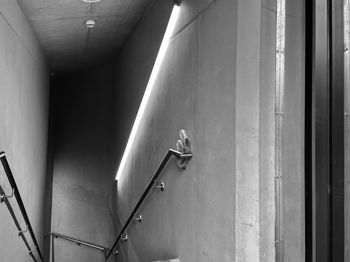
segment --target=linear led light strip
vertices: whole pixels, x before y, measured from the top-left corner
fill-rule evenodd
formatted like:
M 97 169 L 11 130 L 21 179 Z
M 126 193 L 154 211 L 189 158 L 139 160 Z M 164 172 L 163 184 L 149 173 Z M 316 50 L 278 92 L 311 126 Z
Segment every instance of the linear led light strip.
M 157 77 L 162 63 L 169 45 L 171 37 L 175 28 L 176 23 L 179 16 L 180 10 L 180 2 L 176 1 L 173 8 L 163 39 L 154 65 L 143 97 L 134 122 L 125 150 L 116 175 L 116 180 L 119 180 L 125 166 L 128 157 L 132 147 L 136 134 L 148 103 L 150 97 Z

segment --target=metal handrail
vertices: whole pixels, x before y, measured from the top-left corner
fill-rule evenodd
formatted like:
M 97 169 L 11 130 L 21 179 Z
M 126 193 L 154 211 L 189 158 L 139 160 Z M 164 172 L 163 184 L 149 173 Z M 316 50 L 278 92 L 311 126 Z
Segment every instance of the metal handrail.
M 0 152 L 0 159 L 9 182 L 14 194 L 15 198 L 17 202 L 27 227 L 37 251 L 40 258 L 42 262 L 44 262 L 44 260 L 37 241 L 29 219 L 24 205 L 16 183 L 9 165 L 6 157 L 5 152 Z M 15 223 L 18 230 L 19 230 L 19 234 L 24 242 L 29 252 L 29 254 L 35 262 L 37 262 L 30 247 L 23 233 L 24 232 L 19 225 L 18 221 L 14 214 L 13 210 L 5 194 L 1 188 L 0 192 L 4 199 L 4 201 Z
M 184 154 L 178 151 L 171 149 L 170 148 L 155 173 L 144 192 L 134 208 L 126 222 L 122 228 L 122 229 L 113 245 L 105 259 L 105 261 L 107 261 L 111 255 L 116 246 L 121 239 L 129 225 L 132 221 L 134 219 L 135 215 L 145 199 L 148 195 L 152 189 L 154 185 L 158 179 L 164 167 L 165 167 L 171 156 L 174 156 L 178 158 L 185 159 L 191 159 L 192 157 L 192 153 L 186 153 Z
M 30 247 L 27 239 L 26 238 L 25 234 L 21 233 L 22 232 L 23 232 L 20 225 L 18 220 L 15 215 L 13 208 L 8 199 L 10 198 L 5 194 L 5 193 L 2 187 L 0 185 L 0 189 L 1 203 L 5 203 L 6 207 L 7 207 L 12 218 L 19 233 L 18 233 L 21 238 L 23 241 L 27 249 L 30 256 L 32 257 L 33 261 L 37 262 L 37 261 Z
M 105 254 L 106 255 L 108 249 L 104 247 L 88 242 L 84 241 L 68 236 L 65 235 L 52 232 L 49 233 L 44 236 L 46 237 L 51 236 L 55 238 L 59 238 L 75 243 L 80 246 L 81 245 L 89 247 L 95 249 L 99 250 Z

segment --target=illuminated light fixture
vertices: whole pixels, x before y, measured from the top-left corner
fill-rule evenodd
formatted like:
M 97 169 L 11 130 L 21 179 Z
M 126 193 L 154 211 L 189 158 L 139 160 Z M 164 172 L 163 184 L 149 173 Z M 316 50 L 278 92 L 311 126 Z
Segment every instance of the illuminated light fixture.
M 96 23 L 96 21 L 91 19 L 89 19 L 85 21 L 85 26 L 88 28 L 94 28 L 94 27 Z
M 102 1 L 100 0 L 82 0 L 82 2 L 89 3 L 96 3 Z
M 139 108 L 129 138 L 121 161 L 118 169 L 117 174 L 115 179 L 119 180 L 125 166 L 128 157 L 132 147 L 135 137 L 148 102 L 150 97 L 157 77 L 160 70 L 161 65 L 163 61 L 170 42 L 171 37 L 174 31 L 176 23 L 178 19 L 180 11 L 180 1 L 175 1 L 175 2 L 168 24 L 160 47 L 148 82 Z

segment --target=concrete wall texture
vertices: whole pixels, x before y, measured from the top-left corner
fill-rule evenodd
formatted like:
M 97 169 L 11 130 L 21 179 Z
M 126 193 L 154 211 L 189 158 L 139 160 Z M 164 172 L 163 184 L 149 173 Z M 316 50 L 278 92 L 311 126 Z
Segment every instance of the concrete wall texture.
M 286 30 L 285 63 L 285 84 L 283 98 L 284 103 L 281 133 L 282 133 L 281 160 L 282 180 L 281 215 L 282 219 L 281 226 L 282 234 L 281 238 L 283 241 L 281 245 L 283 249 L 285 261 L 303 261 L 305 252 L 305 230 L 304 201 L 305 197 L 304 186 L 304 115 L 305 66 L 304 29 L 305 24 L 304 11 L 304 1 L 286 1 Z
M 116 60 L 125 60 L 124 54 L 132 55 L 129 59 L 135 59 L 133 63 L 121 65 L 114 61 L 106 65 L 100 65 L 80 73 L 66 76 L 52 78 L 53 99 L 52 103 L 53 111 L 53 163 L 52 196 L 51 220 L 51 231 L 66 235 L 107 247 L 111 247 L 116 237 L 119 221 L 110 215 L 116 211 L 109 207 L 116 201 L 112 197 L 116 185 L 114 181 L 117 163 L 123 151 L 132 124 L 146 84 L 142 81 L 148 77 L 160 44 L 170 13 L 171 1 L 163 1 L 159 3 L 158 19 L 147 17 L 148 23 L 139 22 L 140 26 L 134 29 L 138 36 L 142 36 L 134 41 L 132 34 L 128 42 L 133 42 L 134 46 L 126 44 Z M 50 261 L 104 261 L 103 254 L 95 250 L 78 246 L 60 239 L 55 239 L 54 244 L 51 248 Z M 121 81 L 125 82 L 130 79 L 130 85 L 124 86 L 115 85 Z M 134 80 L 139 81 L 136 86 Z
M 54 154 L 52 196 L 51 231 L 66 235 L 103 246 L 109 248 L 115 237 L 115 233 L 112 219 L 109 209 L 109 197 L 114 179 L 114 170 L 111 139 L 112 133 L 113 66 L 106 64 L 89 71 L 63 77 L 57 77 L 53 80 L 54 104 Z M 55 239 L 51 255 L 51 261 L 72 261 L 76 262 L 83 261 L 104 261 L 103 254 L 93 249 L 78 246 L 61 239 Z
M 115 194 L 115 210 L 117 225 L 124 223 L 169 147 L 174 148 L 179 129 L 186 129 L 192 139 L 194 157 L 185 171 L 179 170 L 174 161 L 169 163 L 161 179 L 166 185 L 165 193 L 154 191 L 140 211 L 143 217 L 142 223 L 132 225 L 128 230 L 129 240 L 118 247 L 121 251 L 117 261 L 153 261 L 178 257 L 183 261 L 275 261 L 276 247 L 286 261 L 303 261 L 304 255 L 303 134 L 304 80 L 303 75 L 304 47 L 304 14 L 302 1 L 288 1 L 286 6 L 285 89 L 283 97 L 284 112 L 281 130 L 281 148 L 276 148 L 276 117 L 275 113 L 276 93 L 275 80 L 276 1 L 219 0 L 215 1 L 205 1 L 183 0 L 178 25 L 154 88 L 154 92 L 144 117 L 125 170 L 119 181 Z M 131 129 L 132 121 L 124 122 L 119 118 L 134 119 L 139 104 L 154 61 L 156 51 L 161 39 L 159 32 L 156 42 L 151 32 L 155 32 L 155 21 L 168 19 L 172 4 L 171 0 L 153 4 L 126 43 L 117 62 L 115 106 L 115 157 L 119 160 L 126 143 L 123 134 Z M 276 161 L 280 161 L 283 191 L 277 196 L 275 192 Z M 123 94 L 123 89 L 132 90 L 132 95 Z M 276 158 L 276 150 L 281 153 L 281 158 Z M 275 240 L 282 240 L 277 247 Z M 277 226 L 276 211 L 279 218 Z M 282 231 L 277 234 L 277 227 Z
M 0 46 L 0 131 L 0 150 L 6 152 L 9 163 L 11 167 L 34 231 L 42 252 L 43 250 L 44 220 L 44 203 L 46 168 L 46 161 L 49 95 L 48 71 L 45 58 L 42 54 L 41 49 L 24 16 L 16 1 L 10 0 L 2 0 L 0 4 L 0 33 L 1 37 Z M 0 219 L 0 233 L 1 237 L 0 254 L 0 261 L 32 261 L 22 241 L 18 236 L 18 233 L 11 217 L 5 206 L 1 204 Z M 10 187 L 2 167 L 0 167 L 0 184 L 10 194 Z M 10 202 L 13 206 L 21 225 L 25 230 L 25 224 L 15 200 L 11 198 Z M 34 247 L 29 236 L 30 245 Z
M 178 136 L 178 131 L 183 128 L 187 130 L 192 139 L 195 156 L 185 172 L 175 167 L 175 160 L 171 161 L 167 167 L 161 180 L 165 182 L 166 190 L 163 194 L 155 190 L 140 212 L 144 218 L 141 224 L 132 225 L 128 231 L 130 239 L 123 247 L 118 260 L 123 261 L 152 261 L 178 257 L 183 261 L 231 261 L 234 256 L 234 212 L 235 190 L 234 167 L 235 150 L 232 146 L 234 142 L 235 88 L 235 47 L 236 27 L 234 21 L 235 6 L 233 1 L 183 1 L 182 10 L 177 27 L 177 33 L 172 41 L 166 58 L 163 64 L 150 102 L 136 139 L 133 151 L 124 174 L 118 182 L 117 205 L 117 213 L 121 222 L 125 221 L 169 147 L 174 147 Z M 168 20 L 173 1 L 164 1 L 163 5 L 154 4 L 140 25 L 147 30 L 137 30 L 126 45 L 131 49 L 124 49 L 123 56 L 118 62 L 122 66 L 129 68 L 134 67 L 133 76 L 116 82 L 116 88 L 137 88 L 146 86 L 150 70 L 153 64 L 154 53 L 149 51 L 149 45 L 142 46 L 147 68 L 135 66 L 138 60 L 133 54 L 133 48 L 140 38 L 147 37 L 148 30 L 152 31 L 152 24 L 148 21 Z M 166 14 L 161 10 L 164 6 L 169 10 Z
M 304 21 L 303 0 L 286 1 L 285 85 L 283 95 L 283 119 L 281 126 L 276 126 L 276 43 L 276 0 L 183 0 L 180 17 L 125 169 L 118 183 L 113 181 L 158 51 L 173 4 L 173 0 L 153 1 L 124 45 L 115 61 L 73 75 L 54 78 L 51 111 L 53 130 L 50 147 L 53 155 L 52 170 L 47 167 L 48 97 L 49 93 L 46 64 L 36 40 L 15 0 L 4 0 L 0 5 L 0 52 L 4 58 L 0 62 L 0 107 L 1 129 L 0 144 L 7 153 L 36 234 L 42 247 L 45 222 L 50 224 L 46 229 L 108 247 L 112 245 L 118 231 L 129 215 L 168 149 L 175 148 L 179 129 L 185 129 L 191 138 L 194 156 L 186 170 L 177 169 L 175 158 L 167 165 L 160 179 L 166 186 L 165 192 L 154 190 L 140 210 L 143 217 L 142 223 L 132 224 L 128 230 L 129 241 L 118 246 L 121 254 L 112 260 L 138 262 L 180 258 L 182 262 L 203 261 L 272 262 L 279 253 L 288 262 L 304 261 L 303 129 L 304 117 Z M 0 212 L 0 235 L 6 235 L 8 241 L 0 245 L 0 254 L 8 261 L 30 261 L 7 212 Z M 52 247 L 51 261 L 104 261 L 103 254 L 56 238 Z M 45 183 L 47 187 L 48 215 L 44 220 L 44 205 Z M 282 176 L 278 192 L 275 185 L 278 165 Z M 276 128 L 280 128 L 281 143 L 277 143 Z M 4 176 L 0 175 L 0 182 L 8 190 Z

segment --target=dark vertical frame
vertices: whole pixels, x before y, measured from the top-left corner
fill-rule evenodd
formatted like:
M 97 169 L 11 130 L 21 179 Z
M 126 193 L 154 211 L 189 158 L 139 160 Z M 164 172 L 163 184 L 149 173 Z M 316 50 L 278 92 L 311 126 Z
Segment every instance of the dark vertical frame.
M 330 180 L 331 196 L 330 202 L 331 208 L 331 246 L 330 248 L 332 261 L 344 261 L 344 255 L 345 245 L 344 238 L 344 189 L 344 37 L 343 32 L 344 28 L 343 11 L 343 0 L 331 0 L 331 38 L 330 80 L 330 109 L 331 113 L 330 118 L 330 151 L 330 172 L 331 176 Z
M 312 69 L 313 73 L 312 86 L 312 181 L 312 206 L 313 214 L 312 218 L 313 222 L 313 239 L 312 243 L 313 255 L 313 262 L 330 262 L 330 247 L 331 243 L 330 234 L 330 196 L 329 192 L 330 176 L 330 97 L 329 89 L 330 87 L 330 44 L 329 40 L 330 32 L 330 10 L 329 1 L 325 0 L 314 0 L 313 34 L 313 62 Z
M 343 0 L 314 0 L 306 2 L 306 50 L 305 127 L 305 201 L 306 231 L 305 235 L 306 241 L 306 262 L 319 262 L 344 261 L 344 98 L 343 29 Z
M 312 100 L 312 96 L 313 56 L 313 28 L 314 6 L 314 1 L 305 1 L 305 141 L 305 152 L 304 156 L 305 170 L 305 246 L 305 262 L 312 262 L 313 244 L 313 226 L 312 219 L 313 215 L 312 208 L 313 207 L 312 202 Z

